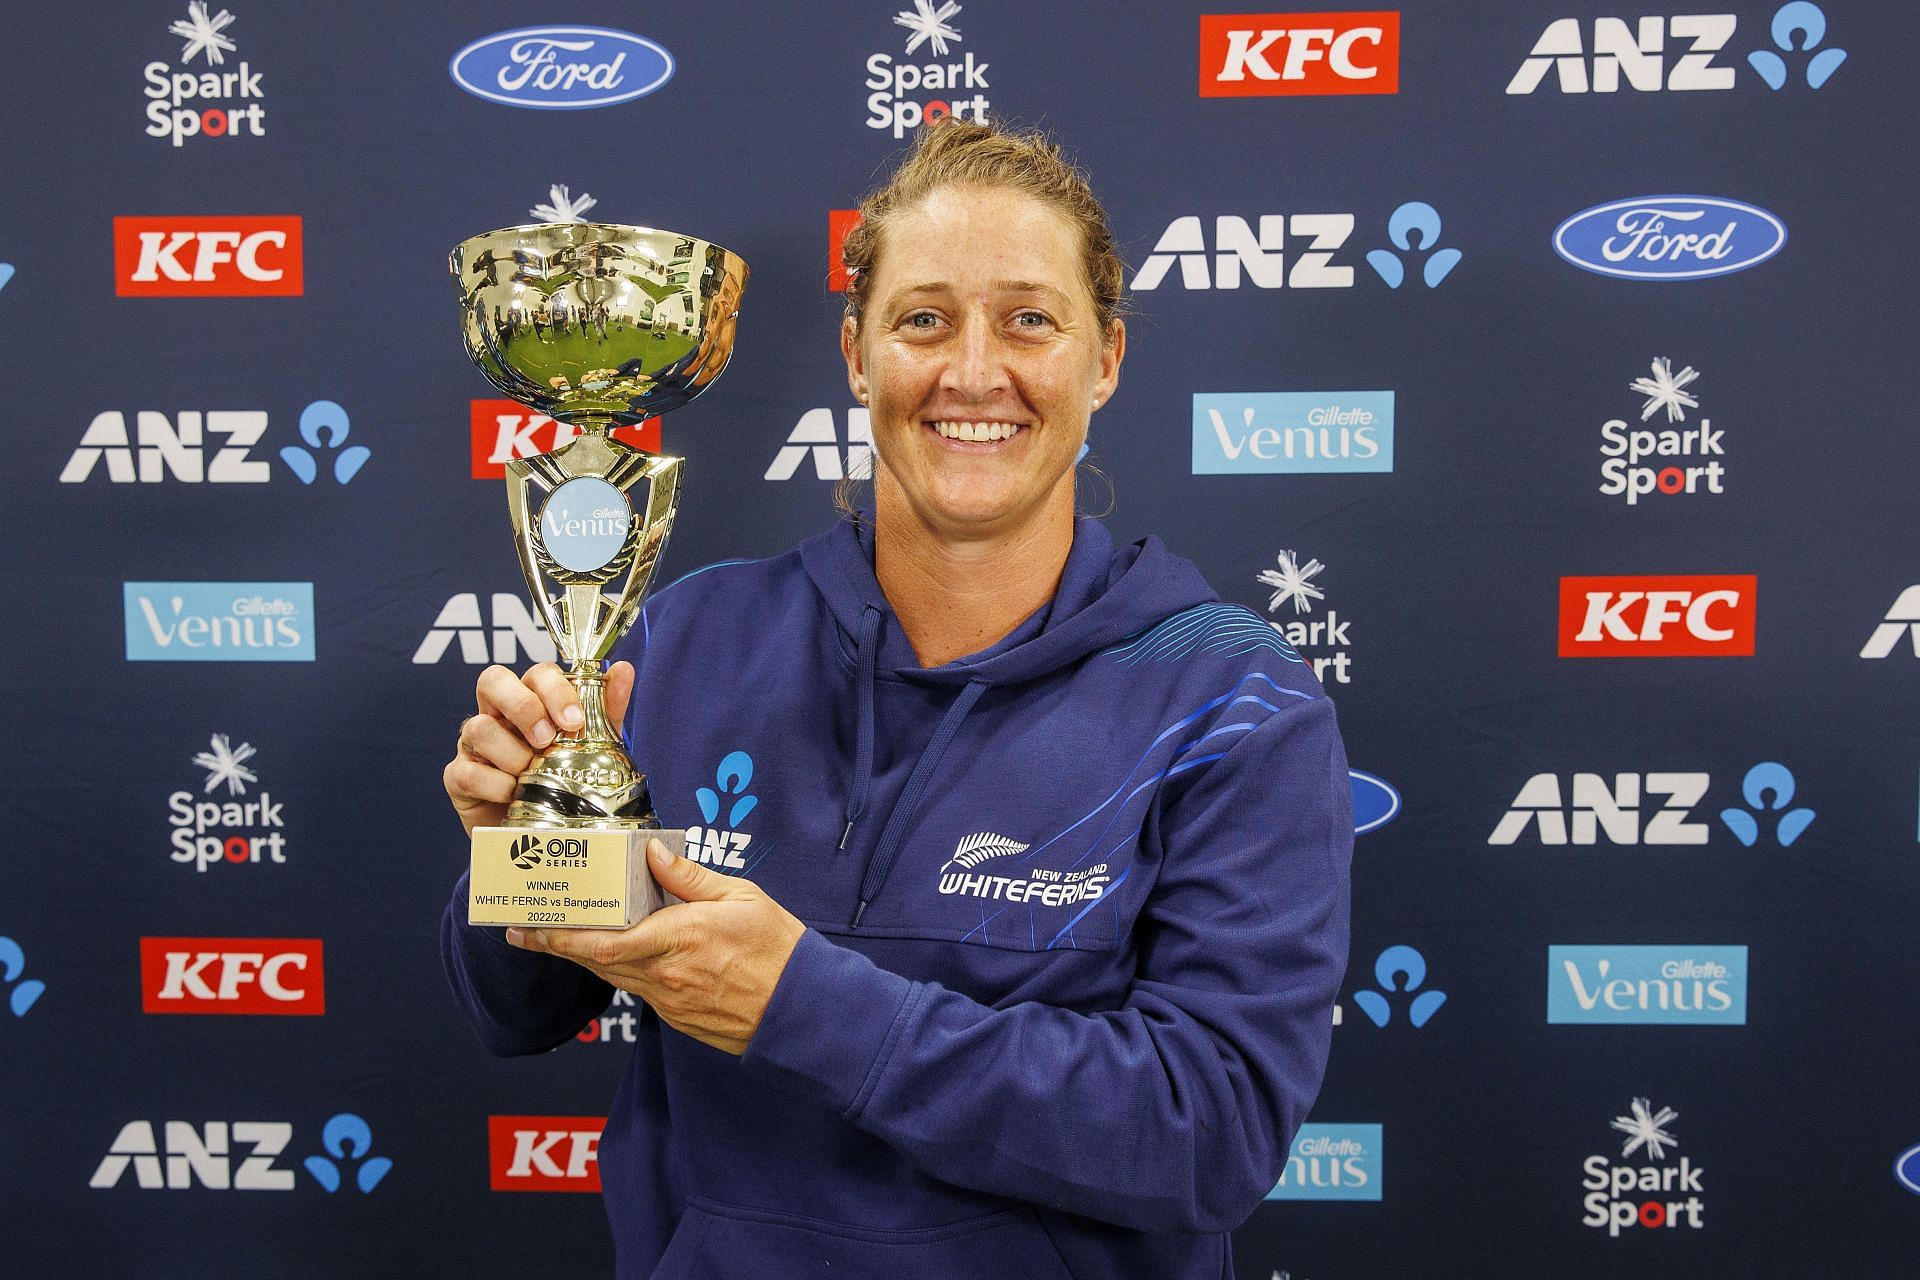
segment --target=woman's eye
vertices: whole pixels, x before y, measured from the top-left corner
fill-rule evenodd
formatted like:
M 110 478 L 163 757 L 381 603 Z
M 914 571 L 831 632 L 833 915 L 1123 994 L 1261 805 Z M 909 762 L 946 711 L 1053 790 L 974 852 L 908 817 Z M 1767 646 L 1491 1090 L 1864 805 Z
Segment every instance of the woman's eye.
M 939 322 L 937 315 L 923 312 L 910 315 L 906 321 L 907 327 L 914 329 L 929 330 L 936 328 Z
M 1039 328 L 1051 324 L 1050 318 L 1044 313 L 1036 311 L 1023 311 L 1016 315 L 1016 327 Z

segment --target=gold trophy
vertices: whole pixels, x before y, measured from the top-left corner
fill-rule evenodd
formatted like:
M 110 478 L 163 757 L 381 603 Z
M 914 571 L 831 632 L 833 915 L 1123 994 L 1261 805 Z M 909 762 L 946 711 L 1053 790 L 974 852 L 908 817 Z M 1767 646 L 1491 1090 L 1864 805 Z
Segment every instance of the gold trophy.
M 602 662 L 634 620 L 675 518 L 682 459 L 645 452 L 612 438 L 608 430 L 686 405 L 718 376 L 729 360 L 747 267 L 740 257 L 710 242 L 655 229 L 588 222 L 510 227 L 467 239 L 453 250 L 449 266 L 460 294 L 467 353 L 501 392 L 577 429 L 579 435 L 552 452 L 507 463 L 508 503 L 521 569 L 586 714 L 582 729 L 561 735 L 522 773 L 504 826 L 473 830 L 469 920 L 476 925 L 625 928 L 661 905 L 663 895 L 646 868 L 645 841 L 659 837 L 677 854 L 685 832 L 659 829 L 647 789 L 606 716 Z M 627 495 L 644 480 L 648 490 L 638 512 Z

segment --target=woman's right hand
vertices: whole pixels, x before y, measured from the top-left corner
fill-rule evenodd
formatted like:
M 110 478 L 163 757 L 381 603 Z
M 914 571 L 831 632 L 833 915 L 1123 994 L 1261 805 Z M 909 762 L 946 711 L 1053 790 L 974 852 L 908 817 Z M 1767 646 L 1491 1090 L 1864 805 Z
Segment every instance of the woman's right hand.
M 572 685 L 557 665 L 542 662 L 518 677 L 505 666 L 491 665 L 480 674 L 476 687 L 477 713 L 461 724 L 454 757 L 443 770 L 443 785 L 466 830 L 503 824 L 519 775 L 529 767 L 537 751 L 550 745 L 560 732 L 577 732 L 585 717 Z M 618 734 L 631 693 L 635 670 L 624 660 L 608 669 L 604 696 L 608 718 Z

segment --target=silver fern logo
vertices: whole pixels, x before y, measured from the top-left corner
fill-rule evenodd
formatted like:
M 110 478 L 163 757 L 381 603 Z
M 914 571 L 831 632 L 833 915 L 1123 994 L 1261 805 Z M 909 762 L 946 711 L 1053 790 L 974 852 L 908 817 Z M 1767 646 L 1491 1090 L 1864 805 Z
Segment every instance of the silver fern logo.
M 1023 852 L 1031 846 L 993 832 L 983 832 L 963 837 L 958 843 L 954 853 L 940 869 L 943 874 L 955 868 L 970 871 L 986 861 Z

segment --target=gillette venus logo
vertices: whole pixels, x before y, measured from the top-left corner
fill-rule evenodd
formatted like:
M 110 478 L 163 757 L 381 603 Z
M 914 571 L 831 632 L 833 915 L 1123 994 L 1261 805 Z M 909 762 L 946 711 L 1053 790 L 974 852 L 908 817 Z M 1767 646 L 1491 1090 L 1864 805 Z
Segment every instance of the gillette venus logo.
M 1295 1137 L 1280 1182 L 1266 1195 L 1265 1200 L 1326 1200 L 1381 1201 L 1383 1193 L 1381 1171 L 1383 1128 L 1380 1124 L 1330 1124 L 1302 1123 Z
M 1551 1024 L 1672 1024 L 1745 1025 L 1746 1017 L 1748 949 L 1744 946 L 1550 946 L 1547 1022 Z
M 572 110 L 610 106 L 642 97 L 664 86 L 676 71 L 673 56 L 656 42 L 628 32 L 592 26 L 546 26 L 501 32 L 470 43 L 453 56 L 448 69 L 456 85 L 479 98 L 506 105 L 531 109 Z
M 1393 464 L 1394 393 L 1390 391 L 1345 391 L 1337 392 L 1203 393 L 1193 395 L 1192 472 L 1197 475 L 1359 472 L 1392 472 Z
M 123 584 L 126 652 L 128 661 L 209 661 L 310 662 L 315 660 L 313 584 L 282 582 L 128 582 Z

